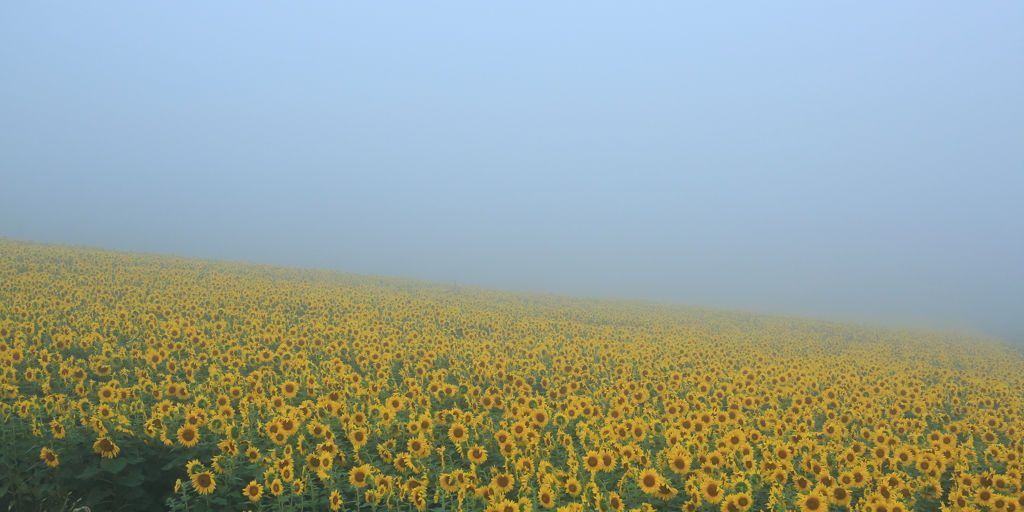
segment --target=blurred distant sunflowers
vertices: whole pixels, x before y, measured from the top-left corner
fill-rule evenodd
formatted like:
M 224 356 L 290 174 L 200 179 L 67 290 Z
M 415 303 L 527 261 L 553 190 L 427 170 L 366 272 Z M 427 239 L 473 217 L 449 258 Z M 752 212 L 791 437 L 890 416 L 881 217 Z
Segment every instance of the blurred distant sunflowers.
M 42 502 L 46 489 L 65 488 L 97 510 L 152 506 L 181 510 L 353 510 L 574 511 L 672 510 L 718 512 L 769 510 L 888 512 L 947 510 L 1014 512 L 1024 509 L 1024 358 L 996 340 L 625 302 L 528 295 L 339 273 L 4 241 L 0 239 L 0 468 L 0 486 L 18 481 L 0 496 L 0 506 Z

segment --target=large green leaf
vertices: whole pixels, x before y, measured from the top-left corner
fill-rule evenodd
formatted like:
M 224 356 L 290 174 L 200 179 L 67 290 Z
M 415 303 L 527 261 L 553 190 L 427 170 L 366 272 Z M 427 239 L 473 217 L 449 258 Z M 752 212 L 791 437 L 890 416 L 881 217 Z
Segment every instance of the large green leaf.
M 120 485 L 128 487 L 135 487 L 140 485 L 145 481 L 144 473 L 140 471 L 128 471 L 119 477 L 116 481 Z
M 84 470 L 80 474 L 75 477 L 81 479 L 86 479 L 91 478 L 96 475 L 99 471 L 101 467 L 95 466 L 89 466 Z
M 111 459 L 105 458 L 101 461 L 100 466 L 103 470 L 108 471 L 115 474 L 119 472 L 123 469 L 128 465 L 128 460 L 124 458 L 118 458 L 116 457 Z

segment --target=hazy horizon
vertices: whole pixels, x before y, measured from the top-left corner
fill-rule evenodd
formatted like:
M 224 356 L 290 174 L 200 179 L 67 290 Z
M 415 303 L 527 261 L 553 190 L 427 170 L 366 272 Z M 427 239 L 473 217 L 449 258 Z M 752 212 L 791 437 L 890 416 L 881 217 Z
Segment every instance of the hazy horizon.
M 740 5 L 530 3 L 413 5 L 287 4 L 122 3 L 59 4 L 0 2 L 0 237 L 313 268 L 571 296 L 631 299 L 874 324 L 986 333 L 1024 343 L 1024 38 L 1024 5 L 1005 1 L 978 5 L 907 3 Z

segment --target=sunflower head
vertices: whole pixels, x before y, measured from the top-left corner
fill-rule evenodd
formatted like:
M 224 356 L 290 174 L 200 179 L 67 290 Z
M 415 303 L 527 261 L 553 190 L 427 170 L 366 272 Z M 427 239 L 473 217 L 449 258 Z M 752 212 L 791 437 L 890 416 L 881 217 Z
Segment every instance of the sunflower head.
M 662 477 L 654 470 L 649 468 L 642 471 L 638 477 L 637 481 L 640 488 L 644 493 L 651 495 L 657 493 L 660 486 L 663 482 Z
M 56 467 L 59 463 L 58 457 L 56 453 L 45 447 L 40 451 L 40 459 L 44 461 L 48 466 L 52 467 Z
M 189 424 L 187 424 L 178 429 L 177 434 L 179 444 L 180 444 L 186 447 L 192 447 L 199 443 L 199 434 L 197 428 Z
M 372 467 L 368 465 L 363 465 L 352 469 L 349 473 L 349 483 L 357 487 L 365 487 L 371 479 L 372 473 L 371 471 Z
M 706 479 L 701 485 L 700 489 L 703 497 L 706 501 L 713 503 L 720 503 L 724 497 L 724 493 L 722 489 L 722 485 L 720 481 L 713 479 Z
M 263 487 L 254 480 L 252 480 L 243 490 L 243 496 L 247 497 L 250 501 L 255 502 L 259 501 L 263 494 Z
M 108 437 L 101 437 L 94 443 L 93 447 L 95 452 L 100 454 L 106 458 L 115 458 L 121 449 Z
M 468 432 L 465 426 L 460 423 L 455 423 L 450 426 L 448 433 L 448 436 L 451 441 L 456 444 L 465 443 L 468 439 Z
M 206 471 L 192 475 L 191 480 L 195 489 L 196 489 L 198 493 L 202 495 L 211 494 L 216 488 L 216 484 L 213 473 Z

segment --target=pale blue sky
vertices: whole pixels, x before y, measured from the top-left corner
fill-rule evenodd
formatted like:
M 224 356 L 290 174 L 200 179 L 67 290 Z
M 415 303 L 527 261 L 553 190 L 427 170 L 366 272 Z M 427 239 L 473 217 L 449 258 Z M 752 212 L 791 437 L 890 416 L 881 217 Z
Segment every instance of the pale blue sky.
M 1024 6 L 1019 2 L 608 3 L 602 2 L 343 3 L 339 2 L 0 2 L 0 236 L 458 282 L 462 284 L 588 296 L 642 298 L 765 312 L 978 330 L 1024 341 Z

